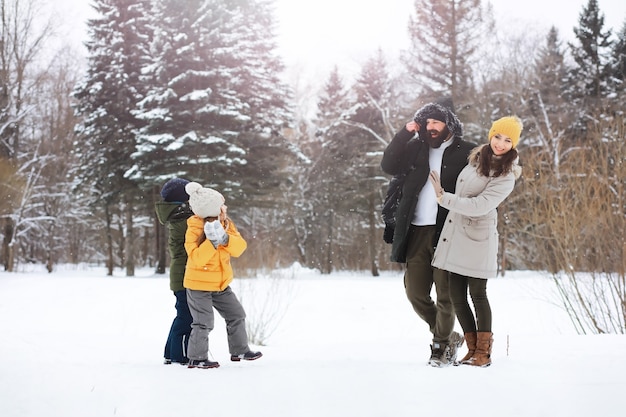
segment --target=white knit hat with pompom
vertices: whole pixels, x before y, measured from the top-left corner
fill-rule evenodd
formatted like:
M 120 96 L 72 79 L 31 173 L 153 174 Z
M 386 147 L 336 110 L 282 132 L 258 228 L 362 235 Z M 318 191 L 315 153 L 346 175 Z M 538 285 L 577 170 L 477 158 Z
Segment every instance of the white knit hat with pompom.
M 202 185 L 196 182 L 191 182 L 185 185 L 185 190 L 189 196 L 189 204 L 194 214 L 202 218 L 212 217 L 216 217 L 220 214 L 222 205 L 224 204 L 225 200 L 222 194 L 215 190 L 207 187 L 202 187 Z

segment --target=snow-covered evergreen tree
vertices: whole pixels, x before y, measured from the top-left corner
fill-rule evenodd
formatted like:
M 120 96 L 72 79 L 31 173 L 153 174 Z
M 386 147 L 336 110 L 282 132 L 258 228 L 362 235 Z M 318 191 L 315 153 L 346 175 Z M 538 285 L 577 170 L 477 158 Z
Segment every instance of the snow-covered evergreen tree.
M 147 18 L 150 0 L 95 0 L 94 7 L 100 16 L 89 21 L 89 39 L 86 44 L 88 51 L 88 70 L 84 80 L 75 88 L 76 112 L 82 119 L 77 126 L 78 137 L 74 149 L 80 162 L 74 175 L 79 188 L 93 199 L 96 206 L 105 208 L 108 217 L 117 211 L 108 206 L 123 207 L 124 227 L 120 227 L 126 238 L 125 248 L 132 251 L 132 211 L 139 193 L 137 183 L 129 180 L 126 174 L 132 166 L 131 156 L 135 149 L 135 133 L 141 123 L 133 114 L 136 103 L 143 98 L 145 88 L 140 77 L 140 70 L 144 65 L 151 36 Z M 132 254 L 120 255 L 127 262 L 127 275 L 133 275 Z M 113 260 L 109 258 L 109 273 L 112 274 Z M 109 218 L 107 225 L 113 223 Z M 113 250 L 109 248 L 110 255 Z
M 284 170 L 295 162 L 298 149 L 286 141 L 283 132 L 292 125 L 293 111 L 291 105 L 293 96 L 289 87 L 283 83 L 280 76 L 284 69 L 283 61 L 277 54 L 273 0 L 239 0 L 226 3 L 234 5 L 234 9 L 239 40 L 237 47 L 237 59 L 239 64 L 234 67 L 231 82 L 241 100 L 245 103 L 246 113 L 250 118 L 250 122 L 243 125 L 237 142 L 246 152 L 246 164 L 234 174 L 240 178 L 241 198 L 247 200 L 246 204 L 260 206 L 274 205 L 273 201 L 282 194 L 281 184 L 287 181 Z
M 613 45 L 610 64 L 611 80 L 611 85 L 614 92 L 616 101 L 622 103 L 626 97 L 626 20 L 625 20 L 620 30 L 616 34 L 616 39 Z M 622 106 L 616 110 L 624 117 L 624 110 Z
M 283 65 L 274 52 L 271 1 L 193 0 L 182 3 L 175 0 L 163 0 L 153 10 L 155 31 L 151 61 L 144 69 L 145 81 L 150 87 L 147 96 L 139 103 L 135 115 L 146 123 L 139 131 L 131 178 L 141 178 L 145 185 L 158 185 L 173 176 L 184 176 L 218 188 L 227 195 L 230 202 L 246 200 L 246 204 L 262 203 L 255 197 L 275 188 L 280 179 L 276 175 L 290 149 L 283 141 L 282 130 L 289 122 L 288 91 L 278 78 Z
M 75 89 L 74 96 L 77 100 L 76 113 L 83 118 L 77 128 L 79 135 L 75 150 L 80 156 L 82 165 L 77 178 L 82 183 L 88 185 L 100 195 L 106 198 L 130 186 L 126 183 L 125 174 L 131 167 L 130 155 L 134 150 L 134 131 L 139 127 L 139 121 L 131 114 L 136 102 L 143 98 L 144 88 L 140 80 L 140 70 L 145 60 L 150 35 L 146 17 L 146 7 L 150 4 L 149 0 L 96 0 L 94 6 L 100 16 L 89 21 L 89 29 L 90 37 L 86 44 L 89 53 L 87 74 L 82 82 Z
M 162 183 L 172 176 L 200 176 L 211 170 L 205 181 L 210 181 L 217 172 L 218 161 L 228 161 L 229 166 L 245 163 L 241 156 L 245 153 L 243 149 L 232 145 L 232 139 L 237 135 L 238 119 L 250 120 L 242 114 L 244 105 L 233 90 L 229 89 L 231 71 L 223 62 L 233 55 L 235 41 L 226 36 L 232 31 L 233 14 L 229 13 L 220 1 L 187 1 L 183 3 L 173 0 L 165 0 L 155 4 L 153 22 L 155 30 L 150 63 L 144 67 L 144 81 L 149 87 L 145 98 L 139 103 L 135 115 L 146 123 L 139 131 L 134 158 L 136 166 L 131 176 L 150 182 Z

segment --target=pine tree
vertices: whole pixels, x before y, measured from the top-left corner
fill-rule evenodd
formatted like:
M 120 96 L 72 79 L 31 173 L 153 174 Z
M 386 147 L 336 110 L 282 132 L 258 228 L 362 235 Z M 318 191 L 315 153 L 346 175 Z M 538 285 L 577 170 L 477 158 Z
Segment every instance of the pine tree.
M 308 258 L 312 266 L 317 267 L 323 273 L 328 274 L 332 272 L 335 262 L 334 251 L 337 246 L 336 240 L 338 235 L 335 225 L 340 223 L 337 214 L 336 204 L 344 199 L 337 181 L 337 170 L 344 169 L 345 156 L 332 147 L 333 142 L 339 141 L 345 137 L 348 130 L 344 123 L 345 113 L 349 107 L 349 92 L 346 87 L 337 67 L 334 67 L 325 83 L 318 102 L 318 109 L 316 122 L 318 129 L 315 136 L 316 141 L 310 148 L 310 158 L 312 162 L 308 176 L 309 192 L 306 196 L 311 202 L 311 209 L 307 223 L 310 230 L 307 247 L 312 255 Z
M 562 155 L 565 150 L 563 145 L 566 132 L 572 123 L 570 105 L 564 97 L 568 69 L 565 63 L 565 56 L 557 29 L 553 26 L 547 35 L 545 45 L 539 48 L 534 65 L 533 78 L 527 100 L 529 116 L 525 123 L 525 130 L 530 131 L 535 131 L 537 135 L 530 135 L 525 138 L 530 141 L 527 145 L 533 146 L 536 139 L 538 155 L 534 157 L 544 162 L 554 177 L 558 182 Z
M 285 67 L 276 52 L 275 25 L 273 14 L 273 0 L 242 0 L 238 2 L 226 2 L 240 5 L 234 8 L 238 41 L 236 51 L 239 64 L 233 67 L 233 77 L 231 81 L 238 97 L 245 103 L 245 114 L 249 116 L 249 122 L 243 124 L 237 139 L 237 144 L 247 152 L 247 163 L 238 170 L 236 175 L 242 178 L 240 198 L 249 204 L 254 200 L 254 205 L 262 207 L 273 206 L 276 199 L 281 196 L 285 180 L 285 170 L 294 163 L 298 150 L 285 139 L 284 131 L 292 125 L 293 111 L 291 105 L 292 93 L 289 87 L 279 78 Z
M 535 60 L 534 71 L 535 78 L 533 82 L 534 86 L 541 97 L 542 102 L 547 106 L 557 106 L 562 103 L 562 96 L 567 70 L 565 63 L 564 53 L 558 31 L 553 25 L 550 29 L 546 38 L 546 44 L 539 49 Z M 549 110 L 554 111 L 553 107 Z
M 76 150 L 80 157 L 82 165 L 78 175 L 81 182 L 91 184 L 100 195 L 106 198 L 129 186 L 125 177 L 125 172 L 132 167 L 131 155 L 134 151 L 134 131 L 141 123 L 131 114 L 136 102 L 141 99 L 144 93 L 139 71 L 144 64 L 150 34 L 147 25 L 145 8 L 149 4 L 149 0 L 98 0 L 93 4 L 100 17 L 89 20 L 90 38 L 86 44 L 89 53 L 87 76 L 76 88 L 73 95 L 77 101 L 76 111 L 83 119 L 77 127 L 79 135 Z
M 378 158 L 395 132 L 392 123 L 396 113 L 391 79 L 383 53 L 380 49 L 372 58 L 365 62 L 350 94 L 342 88 L 341 80 L 336 71 L 331 74 L 319 103 L 318 121 L 320 124 L 323 142 L 323 152 L 330 169 L 336 170 L 335 180 L 346 184 L 346 198 L 342 199 L 348 207 L 354 207 L 353 202 L 362 196 L 362 190 L 372 191 L 371 184 L 364 185 L 362 181 L 370 166 L 378 166 L 380 162 Z
M 616 40 L 613 45 L 610 64 L 611 78 L 611 88 L 616 96 L 616 102 L 623 103 L 626 96 L 626 21 L 624 21 L 621 29 L 616 35 Z M 618 110 L 623 116 L 624 114 L 623 105 L 618 108 Z
M 146 82 L 151 86 L 145 99 L 139 103 L 136 115 L 147 124 L 139 131 L 133 178 L 141 178 L 147 186 L 160 184 L 172 176 L 184 176 L 217 188 L 228 195 L 229 201 L 262 204 L 259 196 L 277 188 L 278 174 L 291 150 L 282 137 L 282 128 L 289 123 L 288 92 L 278 79 L 283 64 L 273 53 L 272 15 L 267 1 L 252 1 L 199 0 L 184 2 L 165 0 L 154 10 L 156 30 L 153 47 L 152 63 L 146 69 Z
M 477 51 L 483 12 L 480 0 L 414 0 L 415 15 L 410 18 L 408 30 L 411 44 L 405 63 L 411 77 L 423 92 L 424 97 L 432 100 L 445 96 L 450 96 L 457 107 L 461 107 L 471 101 L 472 79 L 471 63 Z
M 95 0 L 94 7 L 100 16 L 89 21 L 90 38 L 86 44 L 88 51 L 88 68 L 86 77 L 75 89 L 73 95 L 77 102 L 75 110 L 82 120 L 77 126 L 78 138 L 74 147 L 79 163 L 74 174 L 76 182 L 85 194 L 91 195 L 95 205 L 104 207 L 104 212 L 111 215 L 125 216 L 125 233 L 126 242 L 121 244 L 128 252 L 133 250 L 132 231 L 132 212 L 139 196 L 137 183 L 128 179 L 127 174 L 133 165 L 131 156 L 135 150 L 135 131 L 142 125 L 132 112 L 137 102 L 142 99 L 145 93 L 140 71 L 145 64 L 151 33 L 147 22 L 149 0 Z M 128 276 L 134 274 L 133 256 L 131 252 L 119 255 L 126 264 Z M 113 250 L 110 246 L 108 266 L 110 275 L 114 266 Z M 123 207 L 125 212 L 119 213 L 113 207 Z M 106 224 L 113 224 L 112 220 L 108 219 Z M 106 230 L 109 236 L 113 232 Z
M 380 174 L 380 155 L 396 130 L 392 125 L 396 114 L 393 85 L 383 53 L 379 51 L 363 65 L 360 73 L 352 88 L 346 89 L 336 69 L 332 72 L 325 86 L 318 105 L 319 110 L 317 118 L 319 138 L 321 142 L 320 153 L 314 163 L 311 177 L 317 180 L 315 200 L 321 214 L 318 222 L 322 249 L 322 271 L 329 273 L 332 268 L 340 265 L 356 268 L 370 267 L 373 275 L 378 275 L 378 264 L 379 244 L 383 241 L 378 234 L 380 206 L 382 200 L 379 190 L 384 179 Z
M 575 64 L 571 71 L 569 78 L 569 97 L 587 111 L 600 108 L 602 99 L 608 91 L 609 85 L 609 60 L 612 43 L 610 30 L 604 31 L 604 15 L 600 12 L 597 0 L 589 0 L 579 15 L 578 27 L 573 28 L 577 40 L 573 43 L 569 43 L 570 51 Z
M 244 163 L 240 158 L 244 151 L 232 145 L 230 141 L 236 134 L 237 119 L 241 117 L 244 104 L 229 87 L 230 72 L 223 62 L 232 55 L 233 41 L 228 42 L 226 35 L 233 29 L 229 25 L 234 18 L 219 1 L 205 2 L 200 0 L 181 2 L 173 0 L 164 0 L 156 5 L 153 11 L 155 31 L 150 64 L 144 68 L 145 77 L 144 81 L 148 87 L 147 95 L 139 104 L 134 114 L 146 124 L 139 131 L 137 138 L 137 150 L 133 156 L 136 162 L 136 167 L 132 175 L 150 185 L 160 185 L 172 176 L 195 176 L 211 183 L 214 176 L 221 174 L 226 177 L 220 160 L 230 161 L 230 165 Z
M 354 147 L 354 142 L 348 144 L 356 153 L 350 158 L 351 162 L 348 166 L 346 180 L 350 179 L 354 183 L 350 188 L 353 192 L 346 194 L 354 210 L 360 215 L 363 239 L 358 239 L 364 244 L 360 252 L 369 254 L 370 269 L 373 276 L 379 276 L 378 255 L 382 241 L 380 230 L 381 223 L 380 217 L 382 198 L 380 190 L 387 185 L 380 175 L 380 158 L 385 147 L 391 140 L 396 130 L 393 126 L 394 117 L 397 113 L 393 82 L 387 68 L 387 63 L 381 49 L 363 65 L 355 86 L 358 107 L 351 119 L 352 125 L 358 128 L 351 137 L 360 145 Z
M 249 0 L 240 2 L 241 6 L 233 9 L 236 19 L 235 26 L 238 32 L 237 54 L 233 58 L 237 60 L 238 65 L 233 65 L 233 73 L 234 77 L 231 81 L 238 94 L 246 105 L 250 118 L 250 122 L 246 128 L 255 132 L 267 135 L 272 134 L 281 134 L 292 118 L 292 110 L 288 104 L 292 94 L 287 86 L 281 81 L 280 76 L 284 69 L 284 65 L 276 52 L 275 27 L 272 4 L 274 0 Z
M 320 133 L 324 133 L 329 129 L 337 126 L 340 121 L 340 117 L 348 105 L 348 97 L 349 95 L 343 80 L 336 65 L 330 73 L 328 78 L 324 85 L 323 90 L 318 102 L 318 107 L 317 118 L 321 129 Z

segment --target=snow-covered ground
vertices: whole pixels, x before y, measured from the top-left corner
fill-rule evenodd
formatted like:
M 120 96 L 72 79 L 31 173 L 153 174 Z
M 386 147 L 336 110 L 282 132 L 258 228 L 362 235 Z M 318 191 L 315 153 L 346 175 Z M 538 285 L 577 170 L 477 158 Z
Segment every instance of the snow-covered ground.
M 411 309 L 403 291 L 401 273 L 397 272 L 375 278 L 363 273 L 337 273 L 327 276 L 296 267 L 269 277 L 236 281 L 232 286 L 247 308 L 248 318 L 270 334 L 264 346 L 257 346 L 265 355 L 255 362 L 229 362 L 223 319 L 216 315 L 216 328 L 211 335 L 211 351 L 221 368 L 204 370 L 162 364 L 163 345 L 174 313 L 174 297 L 169 291 L 167 278 L 144 270 L 136 278 L 106 277 L 102 268 L 64 269 L 51 274 L 43 272 L 0 273 L 0 416 L 5 417 L 183 417 L 350 417 L 458 416 L 469 417 L 586 417 L 590 416 L 619 417 L 626 415 L 626 335 L 578 336 L 560 306 L 550 280 L 532 272 L 511 272 L 504 278 L 490 280 L 488 288 L 494 316 L 493 366 L 484 369 L 465 366 L 437 369 L 427 366 L 430 340 L 428 330 Z

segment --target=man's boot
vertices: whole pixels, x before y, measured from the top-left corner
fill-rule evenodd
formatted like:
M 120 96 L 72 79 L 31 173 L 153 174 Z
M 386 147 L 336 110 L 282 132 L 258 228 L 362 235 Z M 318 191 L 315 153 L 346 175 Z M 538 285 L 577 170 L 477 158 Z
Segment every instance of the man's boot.
M 468 350 L 467 354 L 459 361 L 455 363 L 455 365 L 464 364 L 470 364 L 468 361 L 472 358 L 475 353 L 476 349 L 477 339 L 477 333 L 475 332 L 464 333 L 465 340 Z
M 477 337 L 476 350 L 472 358 L 468 360 L 469 364 L 473 366 L 486 367 L 491 365 L 491 361 L 490 357 L 492 349 L 493 336 L 492 332 L 477 332 Z
M 450 354 L 449 349 L 449 345 L 444 344 L 435 342 L 431 346 L 431 356 L 428 362 L 429 365 L 435 367 L 444 367 L 450 365 L 450 359 L 449 361 Z

